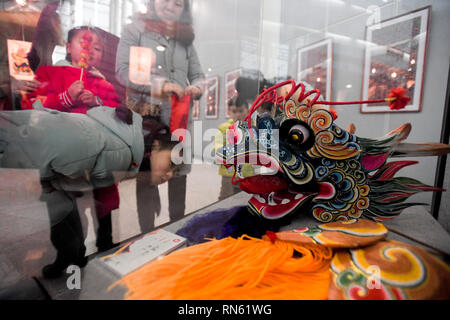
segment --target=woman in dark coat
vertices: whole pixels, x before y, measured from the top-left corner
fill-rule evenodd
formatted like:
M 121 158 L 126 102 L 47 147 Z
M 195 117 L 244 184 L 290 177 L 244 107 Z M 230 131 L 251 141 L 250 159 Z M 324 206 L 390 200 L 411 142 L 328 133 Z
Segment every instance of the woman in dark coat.
M 132 23 L 124 27 L 117 50 L 116 67 L 116 76 L 120 83 L 127 88 L 127 106 L 134 111 L 139 113 L 145 118 L 155 119 L 167 126 L 171 126 L 172 114 L 172 98 L 175 94 L 181 100 L 184 95 L 190 95 L 192 99 L 199 99 L 202 93 L 204 76 L 196 50 L 193 45 L 194 35 L 192 24 L 192 17 L 188 0 L 149 0 L 147 13 L 137 15 Z M 137 205 L 141 228 L 142 232 L 154 229 L 154 215 L 159 213 L 160 207 L 159 190 L 148 183 L 148 174 L 143 172 L 138 175 L 136 187 Z M 151 84 L 144 85 L 135 83 L 129 78 L 130 64 L 130 49 L 133 46 L 151 48 L 156 57 L 151 73 Z M 184 217 L 185 209 L 187 175 L 190 171 L 190 165 L 183 165 L 177 173 L 175 178 L 169 181 L 169 214 L 172 221 Z M 192 118 L 189 110 L 187 128 L 191 128 Z

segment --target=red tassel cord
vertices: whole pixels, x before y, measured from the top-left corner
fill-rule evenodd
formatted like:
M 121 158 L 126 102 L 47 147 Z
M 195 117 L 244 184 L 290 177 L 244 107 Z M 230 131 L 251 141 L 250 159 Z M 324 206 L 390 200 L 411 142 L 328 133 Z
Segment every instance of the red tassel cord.
M 382 99 L 368 100 L 364 100 L 344 102 L 324 101 L 320 101 L 320 104 L 329 105 L 339 105 L 358 104 L 375 103 L 379 103 L 388 102 L 388 105 L 391 110 L 399 110 L 404 108 L 408 104 L 411 99 L 406 96 L 407 90 L 400 88 L 392 88 L 387 98 Z
M 274 231 L 267 230 L 266 233 L 267 236 L 272 243 L 275 243 L 276 239 L 277 241 L 277 237 L 276 233 L 272 232 Z
M 302 101 L 311 95 L 315 96 L 309 101 L 308 105 L 313 106 L 319 98 L 321 93 L 320 90 L 316 89 L 306 92 L 304 84 L 302 83 L 295 84 L 294 80 L 287 80 L 262 91 L 261 93 L 253 103 L 247 116 L 244 120 L 248 122 L 248 127 L 251 128 L 251 115 L 264 103 L 273 103 L 282 110 L 282 102 L 289 100 L 299 87 L 301 91 L 297 101 Z M 378 103 L 382 103 L 387 102 L 390 109 L 393 110 L 399 110 L 404 108 L 409 103 L 411 99 L 406 96 L 407 90 L 400 88 L 392 88 L 391 91 L 387 97 L 382 99 L 339 102 L 333 101 L 319 101 L 319 104 L 326 105 L 344 105 L 355 104 Z M 289 84 L 292 86 L 290 92 L 285 96 L 277 96 L 276 89 Z M 330 112 L 334 121 L 337 117 L 337 113 L 334 108 L 330 108 Z M 249 134 L 253 137 L 251 129 Z

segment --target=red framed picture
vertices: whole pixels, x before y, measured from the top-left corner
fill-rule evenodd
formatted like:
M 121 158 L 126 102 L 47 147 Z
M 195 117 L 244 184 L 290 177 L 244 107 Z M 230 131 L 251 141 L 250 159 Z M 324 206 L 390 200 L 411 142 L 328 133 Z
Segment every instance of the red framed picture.
M 298 49 L 297 54 L 298 59 L 297 68 L 297 82 L 306 82 L 314 88 L 319 89 L 322 95 L 326 100 L 331 101 L 332 97 L 332 39 L 325 39 L 302 48 Z
M 225 99 L 224 97 L 225 114 L 226 118 L 230 118 L 229 112 L 228 103 L 231 98 L 236 95 L 237 95 L 237 91 L 235 87 L 235 83 L 241 74 L 241 69 L 237 69 L 232 71 L 225 74 Z
M 205 80 L 205 91 L 204 95 L 205 103 L 205 119 L 218 119 L 218 112 L 219 90 L 219 77 L 210 77 Z
M 387 97 L 392 88 L 403 87 L 411 100 L 407 106 L 400 110 L 391 110 L 386 103 L 370 104 L 361 104 L 361 113 L 394 112 L 420 112 L 422 105 L 422 94 L 429 26 L 431 5 L 366 27 L 366 44 L 362 85 L 361 100 L 377 99 Z

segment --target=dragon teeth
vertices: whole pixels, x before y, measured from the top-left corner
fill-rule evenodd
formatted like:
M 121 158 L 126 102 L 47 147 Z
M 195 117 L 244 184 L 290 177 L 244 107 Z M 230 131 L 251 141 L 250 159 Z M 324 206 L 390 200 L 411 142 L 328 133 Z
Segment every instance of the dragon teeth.
M 303 197 L 304 195 L 300 193 L 295 195 L 295 200 L 297 200 Z
M 262 197 L 263 196 L 257 195 L 255 193 L 254 198 L 257 200 L 261 203 L 266 204 L 266 203 L 271 206 L 274 206 L 278 205 L 274 200 L 274 198 L 275 192 L 272 192 L 268 195 L 267 200 Z M 281 204 L 286 204 L 290 203 L 290 200 L 288 199 L 283 199 L 281 202 Z M 302 196 L 301 194 L 300 197 Z
M 265 204 L 266 202 L 266 200 L 260 196 L 258 195 L 254 195 L 255 199 L 259 201 L 261 203 Z
M 273 192 L 271 192 L 268 197 L 268 204 L 272 206 L 278 205 L 274 202 L 273 197 L 275 193 Z
M 273 175 L 277 173 L 277 171 L 267 167 L 263 166 L 256 165 L 252 165 L 253 170 L 255 175 Z
M 236 174 L 237 172 L 238 177 L 243 178 L 245 177 L 243 176 L 242 171 L 243 165 L 237 165 L 236 170 Z

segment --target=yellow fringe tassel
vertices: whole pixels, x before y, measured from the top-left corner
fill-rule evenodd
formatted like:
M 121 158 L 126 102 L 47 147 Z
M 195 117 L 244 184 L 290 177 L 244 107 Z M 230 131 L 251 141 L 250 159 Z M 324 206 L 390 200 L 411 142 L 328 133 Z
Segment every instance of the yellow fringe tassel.
M 110 287 L 120 284 L 124 285 L 129 289 L 124 298 L 136 300 L 152 299 L 175 300 L 241 300 L 314 299 L 327 299 L 329 287 L 330 275 L 329 268 L 332 256 L 332 249 L 319 245 L 301 245 L 279 241 L 272 242 L 244 235 L 237 239 L 231 237 L 219 240 L 215 240 L 178 250 L 160 259 L 154 261 L 127 275 Z M 294 250 L 301 254 L 294 256 Z

